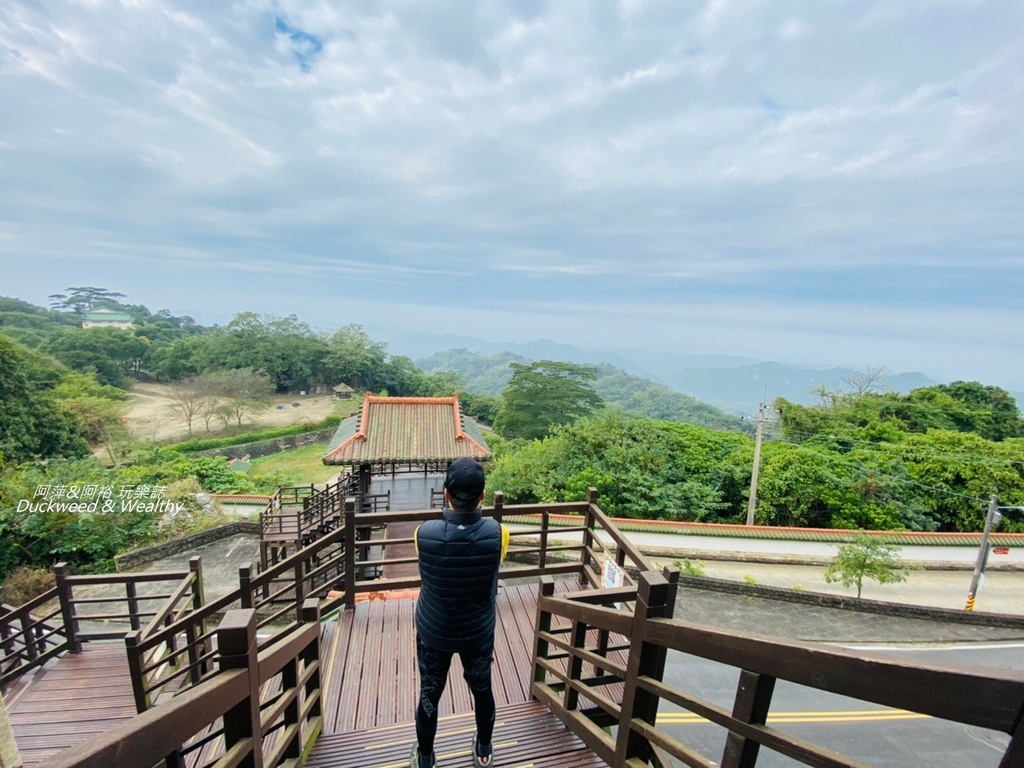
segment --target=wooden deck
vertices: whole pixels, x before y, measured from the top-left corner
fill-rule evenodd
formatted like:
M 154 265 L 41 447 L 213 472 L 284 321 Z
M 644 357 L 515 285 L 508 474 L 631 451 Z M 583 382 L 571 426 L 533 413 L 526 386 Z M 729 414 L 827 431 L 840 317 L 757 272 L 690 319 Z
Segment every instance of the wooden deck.
M 65 655 L 36 673 L 32 682 L 7 704 L 9 717 L 25 768 L 33 766 L 63 750 L 77 745 L 136 714 L 124 644 L 116 642 L 87 643 L 82 653 Z
M 353 610 L 341 611 L 322 623 L 324 682 L 323 735 L 318 743 L 312 766 L 384 766 L 407 760 L 414 734 L 413 717 L 418 696 L 415 648 L 415 597 L 359 602 Z M 38 672 L 25 687 L 13 688 L 7 703 L 10 719 L 27 768 L 136 714 L 124 648 L 120 642 L 86 643 L 82 653 L 65 655 Z M 581 766 L 602 765 L 544 707 L 530 700 L 532 646 L 537 600 L 537 583 L 498 586 L 493 683 L 500 724 L 495 737 L 505 766 Z M 437 752 L 446 755 L 445 765 L 471 765 L 467 746 L 472 730 L 472 700 L 456 655 L 440 707 L 442 721 Z M 378 744 L 371 762 L 361 762 L 351 745 Z M 576 581 L 558 582 L 558 592 L 576 589 Z M 559 762 L 567 755 L 577 762 Z
M 324 733 L 338 733 L 381 728 L 411 721 L 418 697 L 415 653 L 414 598 L 362 601 L 354 610 L 340 612 L 337 621 L 325 624 L 322 647 L 325 655 L 325 682 Z M 497 596 L 498 618 L 495 635 L 495 662 L 492 674 L 496 703 L 499 708 L 528 702 L 531 679 L 532 639 L 535 620 L 537 593 L 537 584 L 502 585 Z M 440 705 L 441 717 L 472 711 L 471 694 L 462 677 L 461 664 L 456 656 L 453 661 L 448 685 Z M 560 591 L 574 588 L 576 582 L 566 581 Z
M 591 752 L 542 705 L 533 701 L 498 708 L 493 739 L 496 764 L 509 768 L 604 768 L 604 762 Z M 408 723 L 352 733 L 323 735 L 317 742 L 306 765 L 310 768 L 406 768 L 415 738 L 415 725 Z M 435 743 L 435 753 L 439 763 L 447 768 L 472 768 L 471 741 L 475 728 L 473 714 L 468 712 L 441 718 Z

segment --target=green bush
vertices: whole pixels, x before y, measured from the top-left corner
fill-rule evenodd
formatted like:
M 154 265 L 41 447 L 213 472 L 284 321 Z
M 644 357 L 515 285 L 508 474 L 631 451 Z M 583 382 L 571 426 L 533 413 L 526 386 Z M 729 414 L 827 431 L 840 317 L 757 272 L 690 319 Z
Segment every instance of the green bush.
M 264 429 L 227 437 L 202 439 L 194 439 L 166 446 L 167 449 L 182 453 L 188 453 L 227 447 L 277 438 L 308 433 L 330 428 L 337 427 L 342 419 L 339 415 L 331 415 L 314 424 L 303 424 L 284 427 Z
M 46 568 L 26 566 L 20 566 L 9 573 L 0 586 L 0 602 L 14 606 L 18 606 L 23 604 L 43 593 L 55 586 L 55 577 L 52 571 Z
M 706 573 L 705 569 L 706 565 L 703 561 L 697 560 L 690 561 L 689 557 L 682 560 L 675 560 L 673 564 L 683 575 L 701 577 L 705 577 Z

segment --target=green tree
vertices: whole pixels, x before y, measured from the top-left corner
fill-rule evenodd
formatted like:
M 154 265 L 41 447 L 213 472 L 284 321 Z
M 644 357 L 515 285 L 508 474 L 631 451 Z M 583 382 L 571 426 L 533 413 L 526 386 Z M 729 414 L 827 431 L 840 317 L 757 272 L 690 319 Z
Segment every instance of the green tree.
M 4 404 L 0 423 L 0 466 L 4 461 L 19 462 L 36 457 L 71 456 L 82 455 L 88 450 L 79 425 L 73 416 L 59 407 L 53 391 L 60 379 L 59 365 L 54 361 L 24 348 L 0 333 L 0 403 Z
M 82 287 L 68 287 L 65 294 L 53 294 L 49 296 L 52 308 L 62 310 L 69 310 L 77 314 L 83 314 L 97 306 L 119 306 L 118 299 L 125 298 L 125 294 L 114 292 L 104 288 L 84 286 Z
M 94 373 L 101 384 L 124 387 L 127 374 L 137 371 L 140 362 L 146 352 L 148 341 L 135 336 L 131 331 L 125 329 L 102 327 L 84 329 L 69 328 L 47 342 L 43 349 L 74 370 L 85 373 Z
M 462 412 L 466 415 L 488 425 L 493 425 L 498 411 L 498 402 L 497 398 L 486 395 L 469 392 L 462 390 L 457 391 Z
M 249 368 L 267 373 L 279 391 L 295 391 L 309 389 L 323 381 L 323 361 L 327 351 L 326 343 L 294 315 L 283 318 L 246 312 L 235 316 L 224 330 L 210 335 L 208 342 L 209 358 L 205 366 L 198 366 L 201 372 L 209 367 L 236 369 Z
M 908 568 L 899 561 L 897 547 L 887 545 L 870 536 L 859 534 L 851 543 L 840 546 L 836 556 L 826 569 L 824 578 L 827 583 L 840 582 L 845 587 L 857 586 L 857 598 L 861 597 L 863 583 L 864 579 L 871 579 L 881 584 L 902 582 L 906 580 Z
M 596 378 L 596 368 L 589 366 L 546 360 L 528 364 L 512 362 L 513 375 L 501 398 L 499 410 L 493 427 L 503 436 L 530 439 L 542 438 L 554 426 L 569 423 L 594 411 L 602 402 L 591 384 Z
M 373 341 L 360 325 L 351 324 L 338 330 L 328 337 L 326 341 L 327 349 L 323 365 L 330 384 L 334 385 L 343 382 L 356 389 L 376 391 L 389 387 L 385 372 L 387 358 L 386 345 Z
M 245 417 L 263 412 L 271 405 L 274 385 L 267 374 L 244 368 L 211 372 L 203 377 L 210 380 L 210 388 L 216 395 L 226 400 L 217 404 L 222 413 L 234 419 L 240 427 Z
M 121 421 L 129 395 L 125 391 L 115 387 L 99 384 L 92 376 L 70 372 L 65 374 L 54 390 L 54 395 L 61 408 L 75 417 L 84 436 L 91 444 L 101 444 L 105 449 L 111 462 L 116 464 L 129 445 L 130 439 Z
M 214 349 L 216 334 L 209 335 L 195 335 L 178 338 L 169 343 L 155 344 L 148 352 L 145 362 L 146 369 L 162 379 L 176 381 L 189 376 L 198 375 L 216 360 Z

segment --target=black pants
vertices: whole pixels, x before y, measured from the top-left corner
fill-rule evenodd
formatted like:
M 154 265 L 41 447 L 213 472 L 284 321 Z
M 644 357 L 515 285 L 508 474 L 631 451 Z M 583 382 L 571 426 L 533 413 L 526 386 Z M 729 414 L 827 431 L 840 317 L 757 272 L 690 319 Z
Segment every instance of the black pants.
M 426 645 L 417 636 L 417 662 L 420 680 L 420 697 L 416 712 L 416 729 L 420 754 L 429 755 L 433 750 L 438 720 L 438 705 L 446 684 L 453 652 L 439 650 Z M 491 670 L 493 647 L 484 649 L 458 652 L 464 671 L 464 677 L 474 697 L 476 727 L 480 744 L 490 744 L 495 718 L 495 703 L 491 686 Z

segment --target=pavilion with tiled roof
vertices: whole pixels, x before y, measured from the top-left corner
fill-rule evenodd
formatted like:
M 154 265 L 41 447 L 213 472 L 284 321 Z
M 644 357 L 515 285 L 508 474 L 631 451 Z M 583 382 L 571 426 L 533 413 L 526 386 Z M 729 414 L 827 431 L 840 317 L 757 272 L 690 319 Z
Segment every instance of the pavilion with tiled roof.
M 461 413 L 458 397 L 389 397 L 366 394 L 360 413 L 342 421 L 323 457 L 324 464 L 358 466 L 360 476 L 368 476 L 370 472 L 421 471 L 444 471 L 450 462 L 460 457 L 471 457 L 483 462 L 491 458 L 491 453 L 477 423 Z

